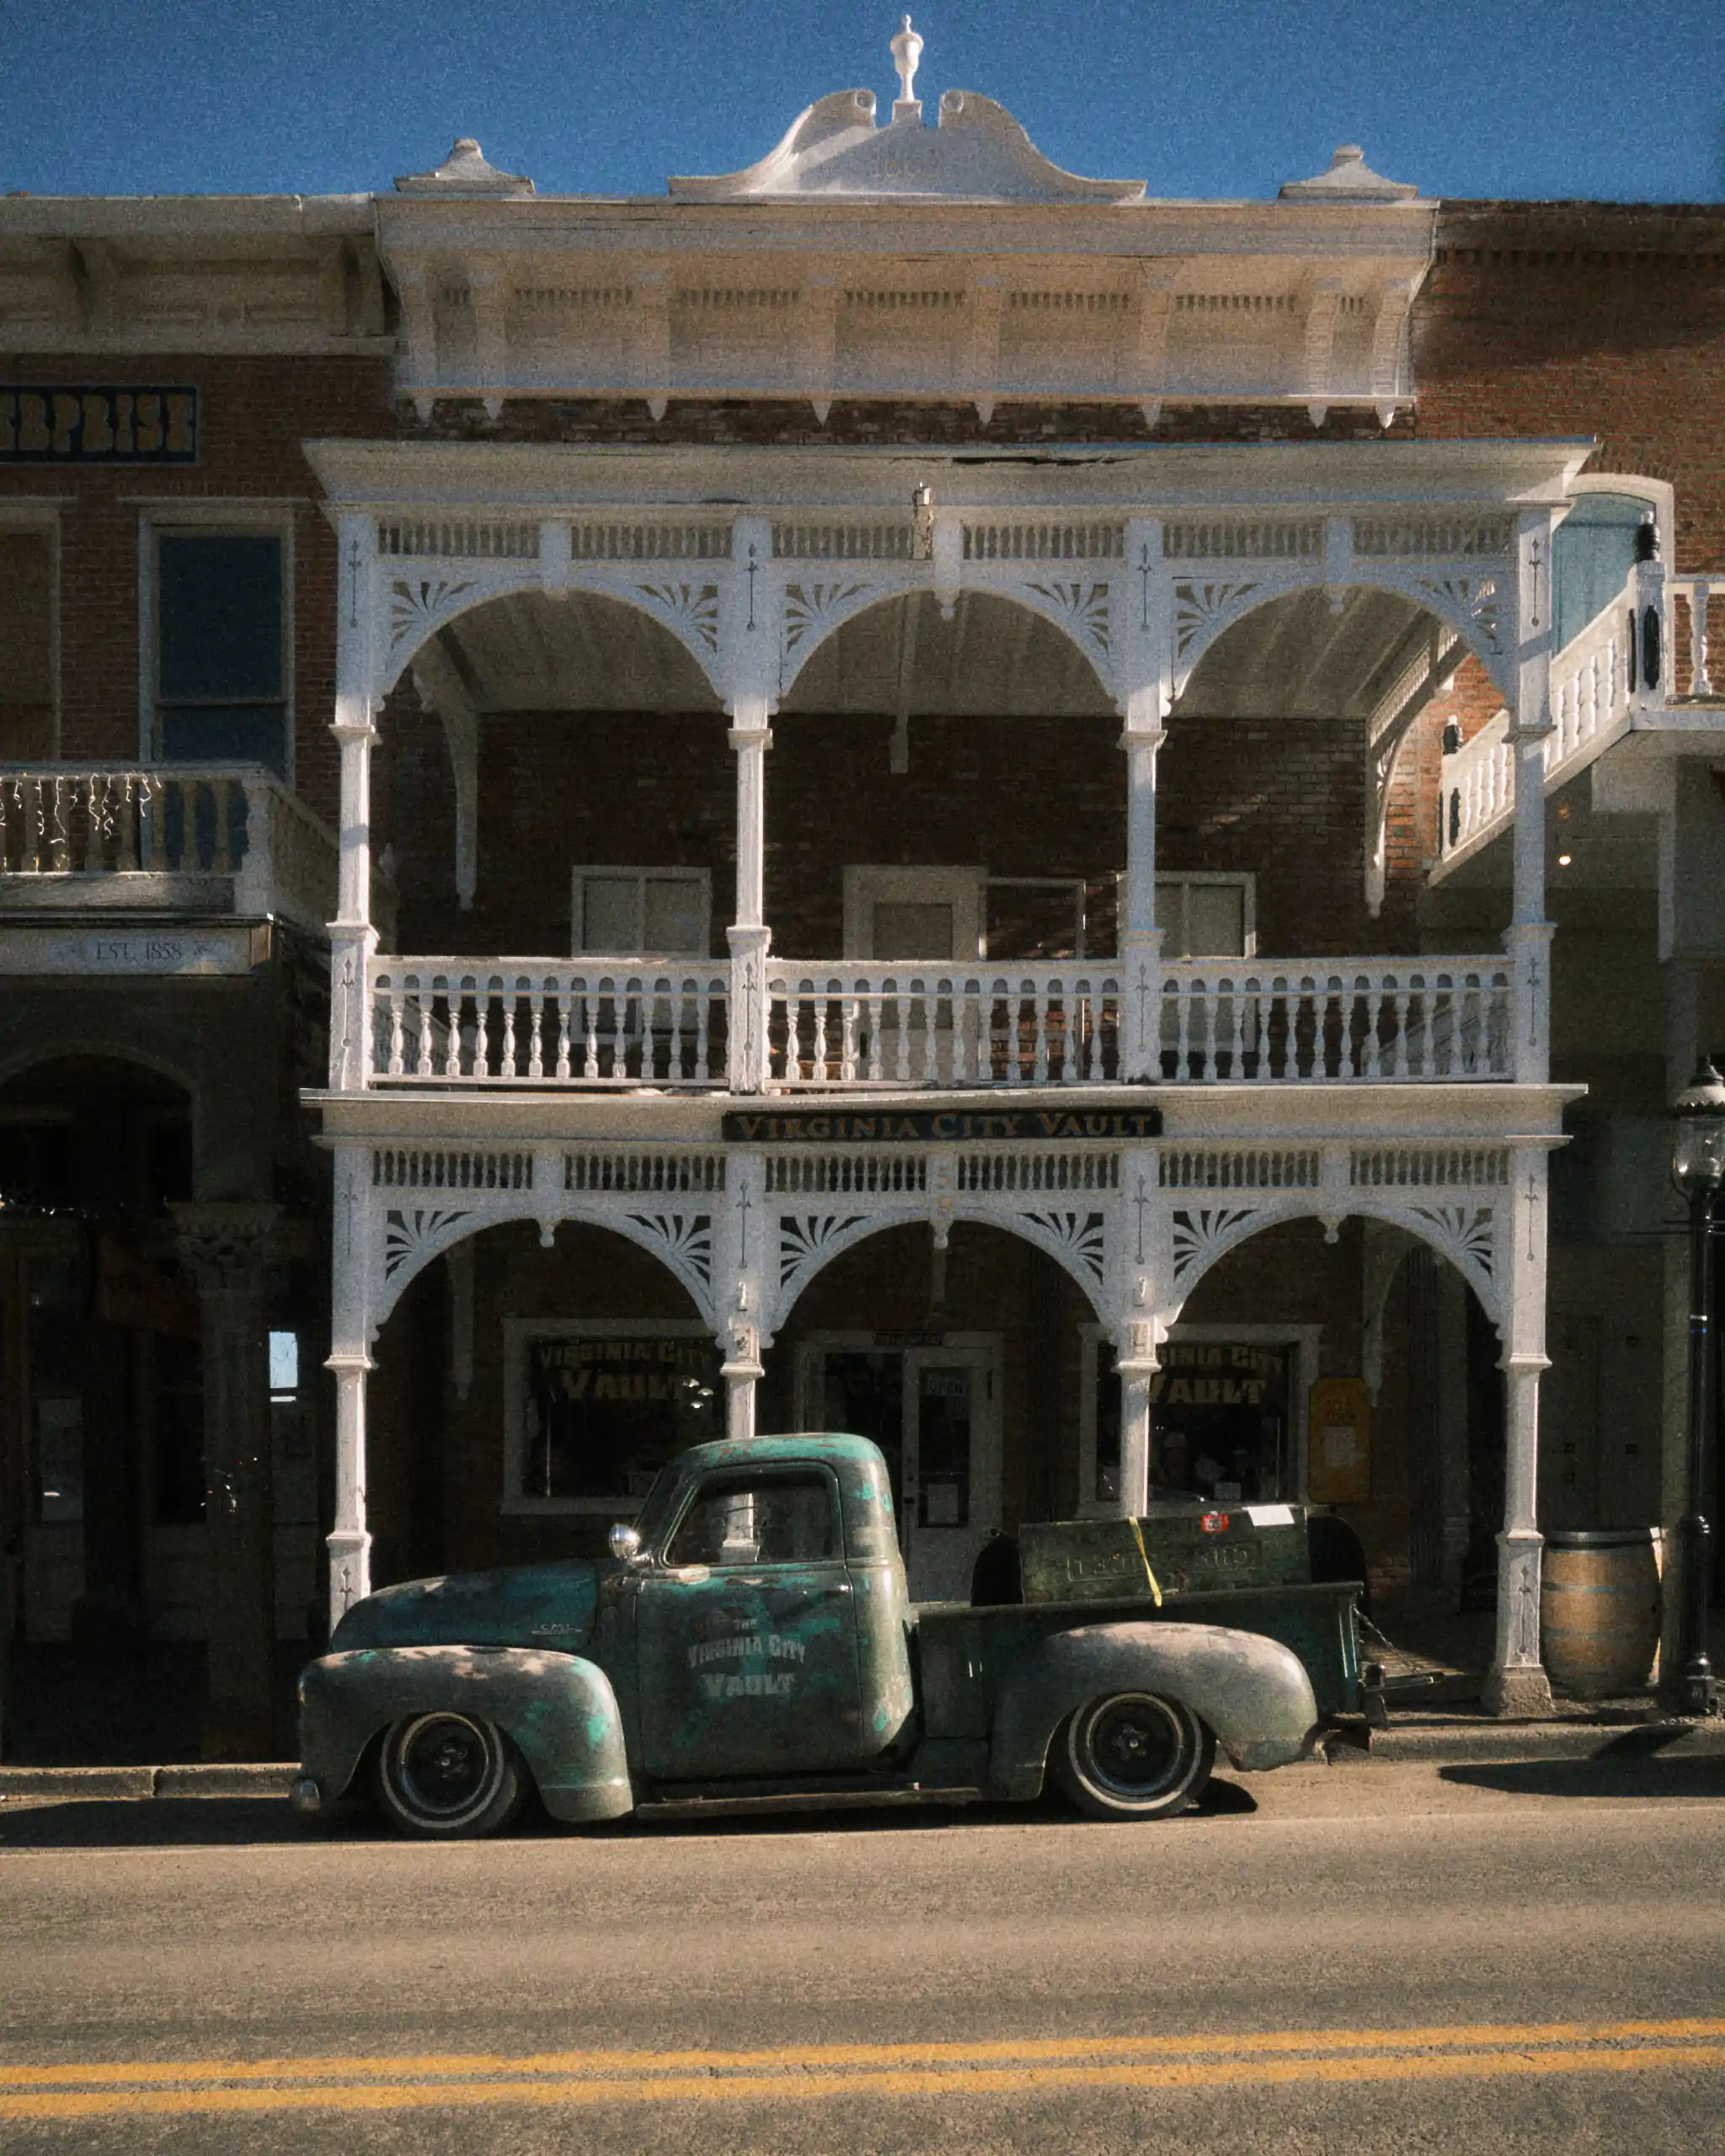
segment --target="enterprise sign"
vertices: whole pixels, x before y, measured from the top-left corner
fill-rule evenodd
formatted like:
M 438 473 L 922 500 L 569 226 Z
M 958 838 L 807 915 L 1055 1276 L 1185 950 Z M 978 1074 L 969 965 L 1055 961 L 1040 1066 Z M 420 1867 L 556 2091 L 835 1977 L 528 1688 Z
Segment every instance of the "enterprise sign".
M 192 464 L 199 456 L 199 392 L 194 387 L 99 387 L 48 385 L 0 387 L 0 464 Z
M 1159 1136 L 1163 1128 L 1160 1108 L 1123 1110 L 898 1110 L 875 1112 L 727 1113 L 722 1118 L 722 1136 L 726 1142 L 749 1145 L 918 1141 L 944 1144 L 968 1140 L 1139 1140 Z

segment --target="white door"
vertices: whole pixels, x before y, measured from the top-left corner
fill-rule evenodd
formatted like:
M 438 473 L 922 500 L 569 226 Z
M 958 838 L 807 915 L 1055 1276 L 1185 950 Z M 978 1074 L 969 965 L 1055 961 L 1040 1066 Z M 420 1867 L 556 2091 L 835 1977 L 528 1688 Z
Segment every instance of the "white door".
M 887 1459 L 911 1596 L 916 1601 L 968 1600 L 972 1566 L 985 1540 L 1001 1522 L 1000 1340 L 996 1335 L 966 1334 L 950 1345 L 900 1348 L 879 1346 L 869 1333 L 820 1335 L 804 1343 L 798 1359 L 798 1422 L 801 1428 L 850 1431 L 875 1441 Z

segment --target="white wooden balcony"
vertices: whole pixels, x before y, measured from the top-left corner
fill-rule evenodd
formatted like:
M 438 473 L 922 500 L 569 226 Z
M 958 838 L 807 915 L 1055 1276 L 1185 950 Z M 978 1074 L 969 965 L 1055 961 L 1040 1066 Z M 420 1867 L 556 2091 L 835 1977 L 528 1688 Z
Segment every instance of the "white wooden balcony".
M 1725 579 L 1666 578 L 1655 563 L 1632 568 L 1621 593 L 1552 658 L 1549 700 L 1552 724 L 1541 750 L 1547 794 L 1578 775 L 1632 730 L 1658 726 L 1669 697 L 1685 681 L 1687 699 L 1708 699 L 1716 694 L 1709 673 L 1708 607 L 1711 596 L 1725 590 Z M 1439 802 L 1439 854 L 1433 880 L 1439 881 L 1509 826 L 1514 814 L 1514 748 L 1508 712 L 1501 711 L 1458 750 L 1445 758 Z
M 81 913 L 280 917 L 320 933 L 334 910 L 338 849 L 335 835 L 270 771 L 258 765 L 96 766 L 0 763 L 0 914 L 69 915 Z
M 1148 1044 L 1133 1032 L 1125 973 L 1116 960 L 991 964 L 769 961 L 763 994 L 748 988 L 748 962 L 697 962 L 622 957 L 473 958 L 378 956 L 371 967 L 370 1085 L 386 1088 L 553 1087 L 662 1091 L 744 1090 L 751 1022 L 766 1044 L 756 1064 L 768 1090 L 809 1093 L 1087 1086 L 1127 1081 L 1135 1064 L 1150 1081 L 1181 1085 L 1505 1081 L 1513 1078 L 1516 963 L 1498 957 L 1183 961 L 1166 966 L 1144 1001 L 1160 1014 Z

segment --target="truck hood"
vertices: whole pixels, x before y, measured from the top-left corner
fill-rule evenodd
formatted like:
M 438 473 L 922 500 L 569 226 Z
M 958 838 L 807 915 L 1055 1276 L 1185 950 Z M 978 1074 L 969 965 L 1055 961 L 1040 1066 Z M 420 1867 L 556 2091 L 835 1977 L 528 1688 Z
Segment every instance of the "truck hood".
M 580 1653 L 591 1637 L 601 1565 L 573 1560 L 426 1578 L 387 1587 L 355 1604 L 344 1614 L 329 1641 L 332 1653 L 364 1648 L 433 1645 L 543 1647 Z

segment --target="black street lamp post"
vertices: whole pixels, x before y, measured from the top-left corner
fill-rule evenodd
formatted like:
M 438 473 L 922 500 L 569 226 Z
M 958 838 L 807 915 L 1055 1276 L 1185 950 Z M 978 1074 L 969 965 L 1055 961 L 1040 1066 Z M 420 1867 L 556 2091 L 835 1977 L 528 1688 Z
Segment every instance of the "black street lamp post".
M 1712 1412 L 1710 1317 L 1713 1289 L 1712 1240 L 1714 1207 L 1725 1177 L 1725 1082 L 1709 1060 L 1703 1057 L 1690 1083 L 1674 1102 L 1673 1182 L 1688 1203 L 1690 1247 L 1690 1299 L 1686 1509 L 1679 1524 L 1682 1594 L 1674 1665 L 1663 1689 L 1667 1705 L 1683 1716 L 1707 1716 L 1718 1711 L 1717 1688 L 1707 1644 L 1712 1532 L 1706 1513 Z

